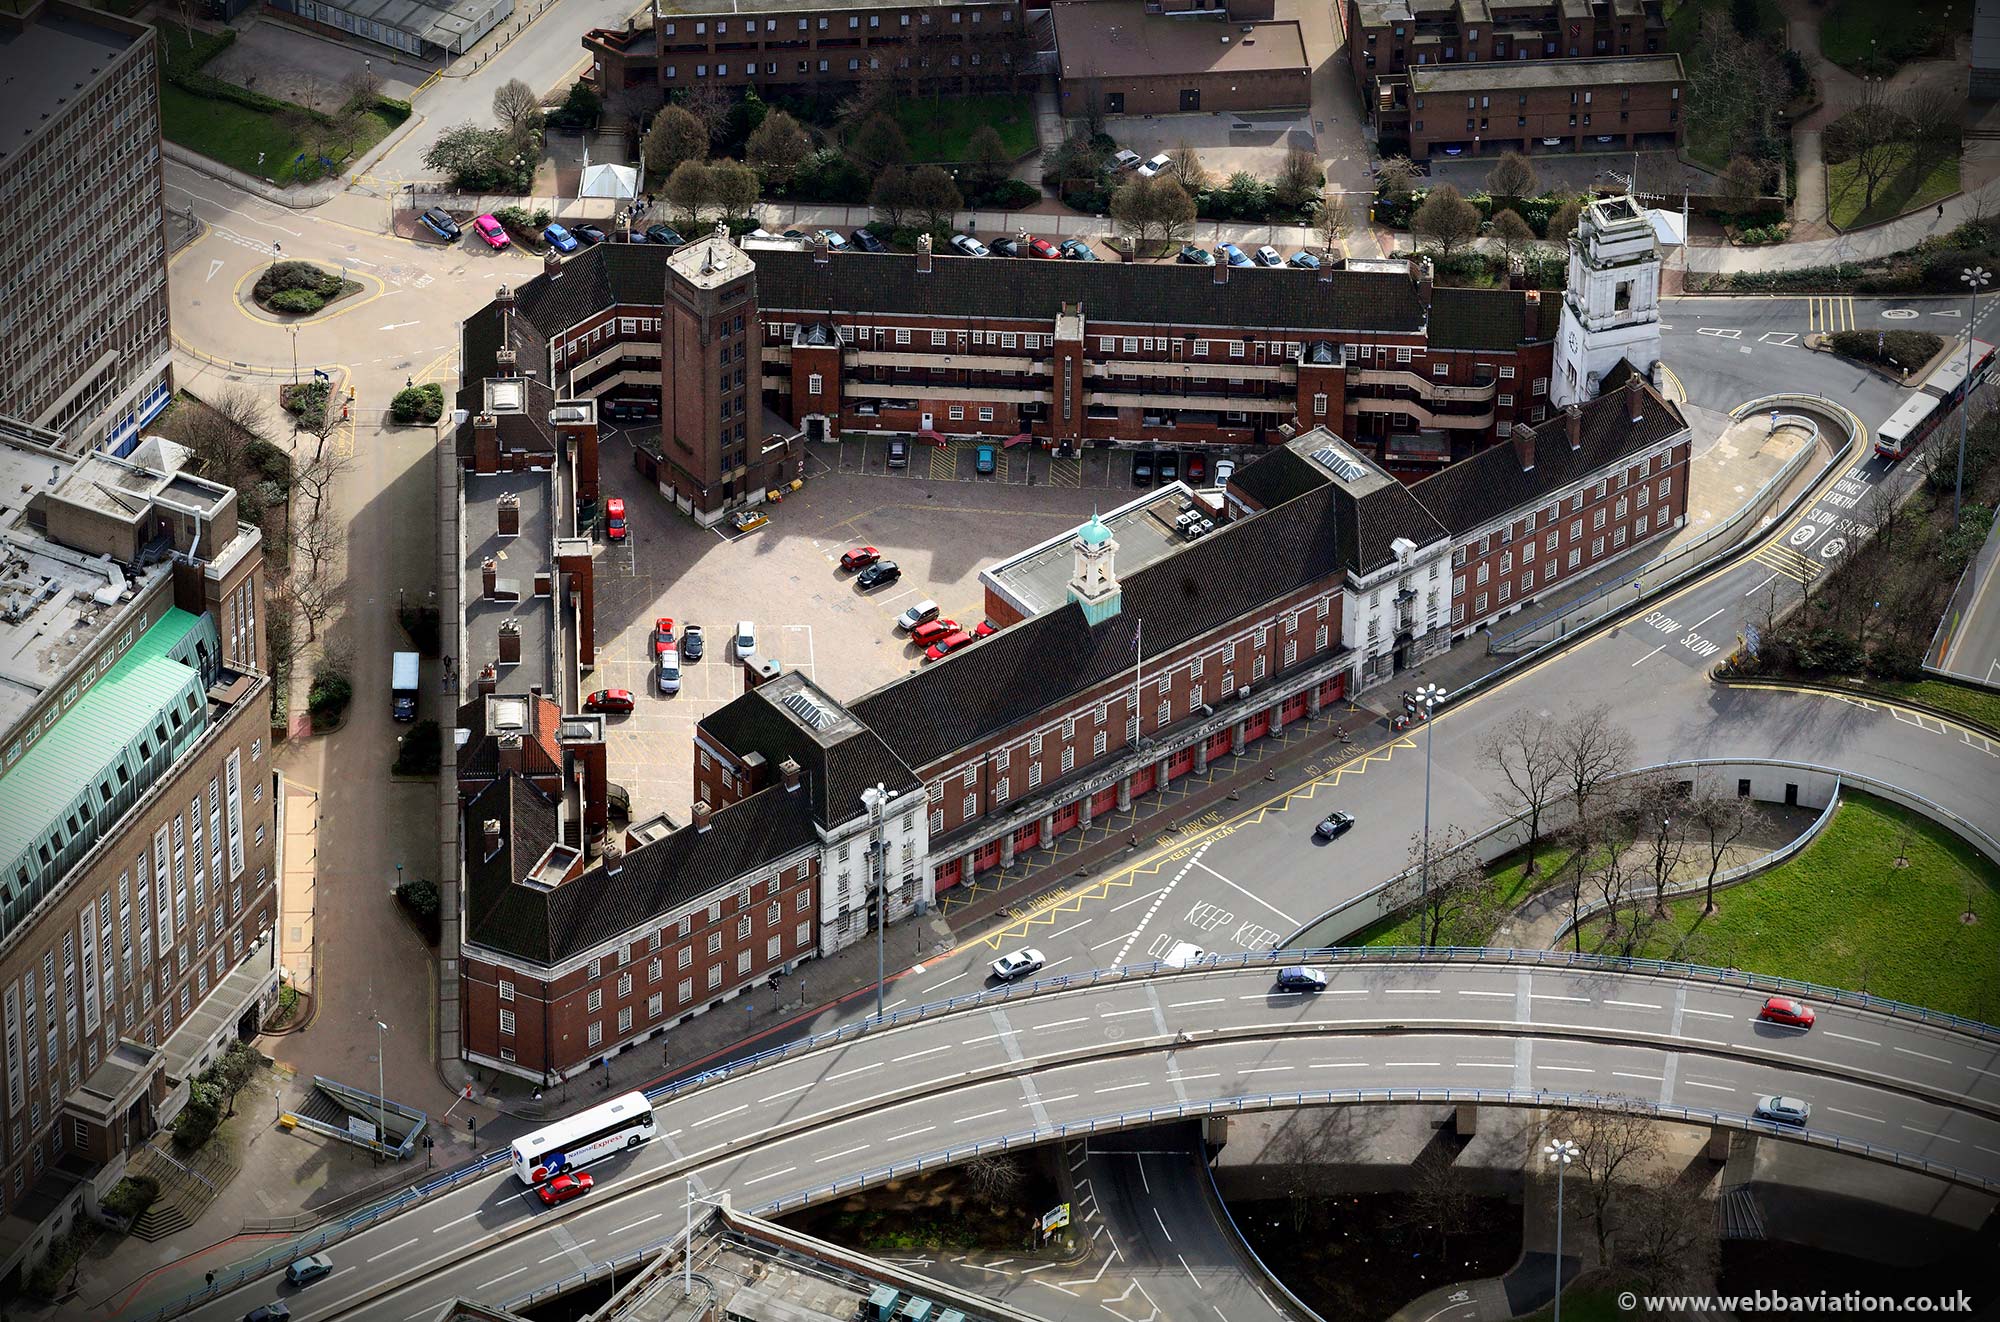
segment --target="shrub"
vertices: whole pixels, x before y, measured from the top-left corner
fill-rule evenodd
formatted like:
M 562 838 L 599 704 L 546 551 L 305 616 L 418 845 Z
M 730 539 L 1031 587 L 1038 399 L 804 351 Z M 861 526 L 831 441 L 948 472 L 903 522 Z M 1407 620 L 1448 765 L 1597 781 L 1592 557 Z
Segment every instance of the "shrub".
M 438 383 L 428 382 L 424 384 L 399 390 L 392 400 L 391 411 L 394 421 L 403 424 L 434 424 L 442 416 L 444 401 L 442 389 Z
M 1904 371 L 1913 369 L 1930 360 L 1944 345 L 1937 335 L 1926 332 L 1905 330 L 1881 331 L 1856 331 L 1837 332 L 1831 337 L 1834 350 L 1843 356 Z
M 281 386 L 281 402 L 285 410 L 296 417 L 300 426 L 316 427 L 323 418 L 330 397 L 331 387 L 328 381 L 316 379 L 294 386 Z
M 1736 237 L 1739 244 L 1748 245 L 1761 245 L 1781 242 L 1785 234 L 1779 226 L 1771 226 L 1755 226 L 1738 229 Z
M 268 300 L 281 290 L 305 290 L 319 294 L 324 299 L 329 299 L 341 292 L 342 284 L 338 274 L 304 261 L 281 261 L 269 265 L 261 272 L 253 290 L 253 295 L 260 300 Z
M 440 936 L 440 898 L 436 886 L 428 880 L 419 878 L 401 883 L 396 889 L 396 897 L 431 942 L 436 945 Z
M 220 1089 L 204 1075 L 190 1083 L 190 1095 L 173 1126 L 176 1147 L 189 1151 L 199 1148 L 209 1140 L 222 1119 L 222 1099 Z
M 101 1210 L 128 1223 L 136 1220 L 159 1195 L 160 1190 L 156 1180 L 142 1176 L 125 1176 L 101 1201 Z
M 352 684 L 347 674 L 330 663 L 323 661 L 314 674 L 308 697 L 308 707 L 315 730 L 327 729 L 337 724 L 352 698 Z
M 325 305 L 325 299 L 313 291 L 302 289 L 285 289 L 278 292 L 266 300 L 268 307 L 275 311 L 298 314 L 309 314 L 321 310 Z
M 393 769 L 398 775 L 426 776 L 438 774 L 441 764 L 441 729 L 435 720 L 419 721 L 402 739 Z
M 291 483 L 291 457 L 286 451 L 262 437 L 254 437 L 245 444 L 242 454 L 245 464 L 264 481 L 275 485 L 283 492 L 288 491 Z
M 1032 206 L 1042 198 L 1041 190 L 1024 180 L 1009 177 L 998 181 L 982 190 L 968 190 L 966 199 L 969 206 L 1014 211 L 1023 210 Z

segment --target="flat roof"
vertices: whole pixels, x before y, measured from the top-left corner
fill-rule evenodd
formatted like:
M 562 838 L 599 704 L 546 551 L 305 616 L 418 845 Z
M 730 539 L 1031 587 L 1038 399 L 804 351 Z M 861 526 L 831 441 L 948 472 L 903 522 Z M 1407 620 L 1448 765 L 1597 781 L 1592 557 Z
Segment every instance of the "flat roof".
M 524 470 L 466 477 L 463 522 L 466 548 L 462 584 L 466 665 L 483 667 L 489 659 L 496 662 L 497 694 L 525 695 L 535 686 L 560 704 L 562 697 L 549 647 L 553 618 L 552 598 L 535 595 L 535 578 L 538 572 L 553 572 L 551 488 L 556 479 L 554 470 Z M 511 602 L 486 599 L 483 584 L 483 561 L 490 556 L 496 560 L 498 582 L 513 584 L 518 596 Z M 498 665 L 500 627 L 510 619 L 520 626 L 520 663 Z M 502 538 L 498 531 L 499 496 L 515 495 L 519 513 L 518 535 Z M 477 677 L 476 668 L 463 675 L 467 689 Z
M 1646 55 L 1567 60 L 1546 59 L 1461 65 L 1420 65 L 1407 68 L 1413 90 L 1428 93 L 1476 92 L 1483 89 L 1527 90 L 1531 89 L 1685 82 L 1685 76 L 1678 54 L 1663 53 Z
M 1230 74 L 1309 68 L 1299 23 L 1287 20 L 1240 24 L 1207 19 L 1180 19 L 1148 13 L 1142 0 L 1065 0 L 1052 6 L 1063 78 L 1171 76 L 1194 73 Z
M 1117 545 L 1114 568 L 1121 580 L 1189 545 L 1176 531 L 1173 523 L 1193 497 L 1192 489 L 1177 481 L 1097 516 L 1110 531 Z M 1068 600 L 1068 586 L 1074 571 L 1073 545 L 1081 524 L 989 567 L 980 576 L 1031 615 L 1057 608 Z
M 22 30 L 0 29 L 0 98 L 9 108 L 7 132 L 0 135 L 0 151 L 12 155 L 39 129 L 44 118 L 52 117 L 142 37 L 75 17 L 46 11 Z
M 329 7 L 393 29 L 413 34 L 436 45 L 448 47 L 471 31 L 483 31 L 495 8 L 493 0 L 320 0 Z

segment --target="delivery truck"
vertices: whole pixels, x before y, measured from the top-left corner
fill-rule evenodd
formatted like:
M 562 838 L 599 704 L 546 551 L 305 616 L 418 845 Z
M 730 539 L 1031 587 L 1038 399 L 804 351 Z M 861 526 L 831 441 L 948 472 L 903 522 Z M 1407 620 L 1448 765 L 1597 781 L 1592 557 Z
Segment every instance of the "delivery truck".
M 419 657 L 416 652 L 398 651 L 392 655 L 392 715 L 396 721 L 407 722 L 415 720 L 417 713 L 417 693 L 419 685 Z

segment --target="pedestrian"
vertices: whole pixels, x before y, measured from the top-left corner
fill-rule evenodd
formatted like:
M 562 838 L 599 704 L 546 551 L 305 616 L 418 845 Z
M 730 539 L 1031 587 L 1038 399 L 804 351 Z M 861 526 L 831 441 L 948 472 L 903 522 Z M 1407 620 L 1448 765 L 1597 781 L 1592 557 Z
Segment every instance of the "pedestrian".
M 1937 207 L 1937 218 L 1941 223 L 1944 218 L 1944 206 L 1942 202 L 1940 202 Z
M 210 1270 L 205 1273 L 205 1287 L 212 1288 L 215 1277 L 214 1271 Z

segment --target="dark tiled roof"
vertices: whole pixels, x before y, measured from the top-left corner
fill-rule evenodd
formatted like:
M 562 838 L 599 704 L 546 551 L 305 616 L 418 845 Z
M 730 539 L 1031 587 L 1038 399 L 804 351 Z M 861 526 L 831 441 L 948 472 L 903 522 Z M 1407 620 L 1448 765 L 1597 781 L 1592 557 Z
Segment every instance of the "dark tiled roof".
M 1263 453 L 1237 469 L 1231 479 L 1231 486 L 1262 509 L 1269 509 L 1327 484 L 1330 480 L 1324 472 L 1311 462 L 1288 447 L 1281 446 Z
M 1394 561 L 1393 542 L 1402 537 L 1419 547 L 1444 539 L 1447 534 L 1437 518 L 1399 481 L 1391 479 L 1358 497 L 1335 483 L 1335 525 L 1339 536 L 1342 567 L 1364 576 Z
M 462 834 L 466 879 L 464 906 L 466 941 L 532 959 L 545 960 L 549 941 L 548 893 L 515 883 L 518 876 L 526 873 L 557 839 L 559 826 L 556 802 L 517 775 L 509 774 L 482 789 L 464 808 Z M 485 857 L 484 822 L 498 820 L 502 846 L 491 859 Z
M 1526 298 L 1522 291 L 1440 287 L 1433 291 L 1428 343 L 1431 348 L 1512 351 L 1527 339 Z
M 1529 504 L 1629 455 L 1655 447 L 1687 426 L 1677 409 L 1642 381 L 1642 422 L 1630 425 L 1626 393 L 1622 388 L 1581 406 L 1580 448 L 1572 451 L 1568 442 L 1566 416 L 1560 413 L 1532 429 L 1535 439 L 1535 468 L 1523 471 L 1514 444 L 1499 444 L 1417 482 L 1410 491 L 1455 534 L 1464 533 Z
M 738 697 L 700 721 L 702 731 L 739 755 L 757 751 L 767 760 L 767 774 L 776 782 L 778 765 L 787 757 L 797 761 L 803 772 L 817 822 L 830 827 L 859 813 L 861 792 L 879 783 L 899 792 L 919 787 L 918 778 L 875 732 L 863 725 L 824 747 L 770 701 L 761 689 Z

